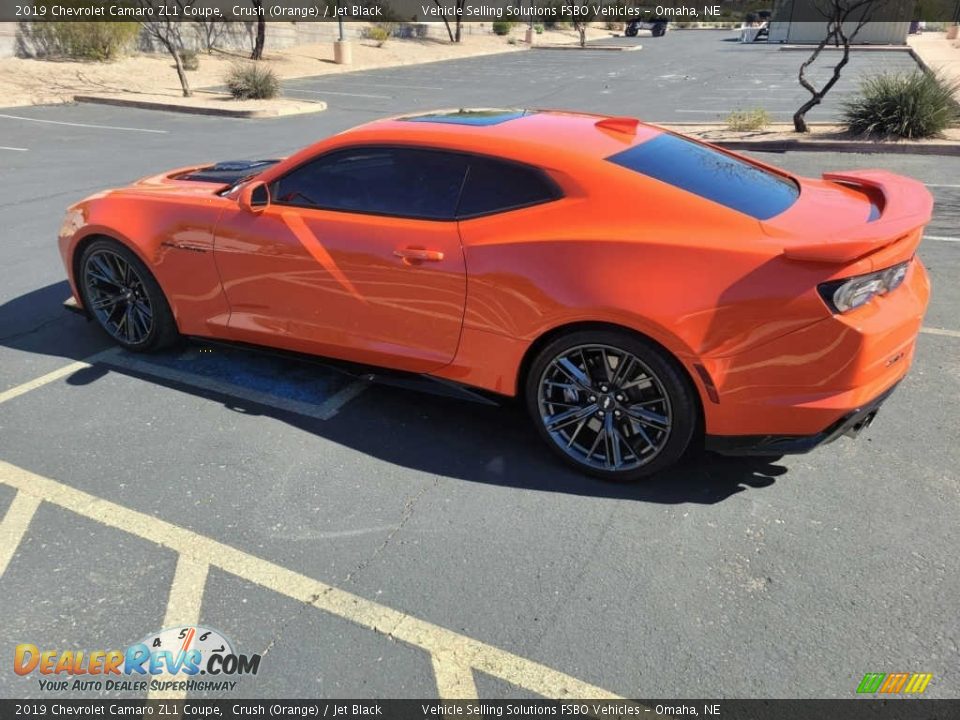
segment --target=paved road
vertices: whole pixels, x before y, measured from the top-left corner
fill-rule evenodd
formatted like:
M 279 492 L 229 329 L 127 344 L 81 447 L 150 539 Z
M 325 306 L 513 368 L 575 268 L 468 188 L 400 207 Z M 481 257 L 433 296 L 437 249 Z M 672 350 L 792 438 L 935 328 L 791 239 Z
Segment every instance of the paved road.
M 922 334 L 915 369 L 866 434 L 808 455 L 775 462 L 713 459 L 667 473 L 648 484 L 620 488 L 570 474 L 542 450 L 520 413 L 382 387 L 357 387 L 332 371 L 188 347 L 183 354 L 137 361 L 115 351 L 50 378 L 47 374 L 109 348 L 92 326 L 58 309 L 66 290 L 53 241 L 64 205 L 95 190 L 193 160 L 277 155 L 384 111 L 332 98 L 323 115 L 268 121 L 230 121 L 98 107 L 30 108 L 0 112 L 2 143 L 25 151 L 0 151 L 0 206 L 4 219 L 0 289 L 0 490 L 0 546 L 1 648 L 25 641 L 52 648 L 89 650 L 125 646 L 164 626 L 193 620 L 222 631 L 244 652 L 264 652 L 261 675 L 243 680 L 243 696 L 453 696 L 472 689 L 482 697 L 607 691 L 626 696 L 850 696 L 863 672 L 913 670 L 935 673 L 928 696 L 960 697 L 956 660 L 960 631 L 952 600 L 960 594 L 956 404 L 960 397 L 958 212 L 960 159 L 791 153 L 763 158 L 807 174 L 843 167 L 879 166 L 910 174 L 929 184 L 939 200 L 931 235 L 921 251 L 936 284 L 927 326 L 948 334 Z M 16 677 L 8 664 L 0 665 L 0 696 L 42 695 L 35 681 Z M 475 79 L 447 87 L 445 104 L 473 104 Z M 565 93 L 571 66 L 552 67 L 540 83 Z M 601 109 L 635 113 L 631 99 L 612 92 Z M 518 63 L 567 61 L 546 52 L 515 57 Z M 305 414 L 296 403 L 326 404 L 329 414 Z M 211 391 L 206 362 L 217 363 L 220 385 Z M 12 398 L 9 391 L 37 378 L 46 380 Z M 390 84 L 395 70 L 363 75 Z

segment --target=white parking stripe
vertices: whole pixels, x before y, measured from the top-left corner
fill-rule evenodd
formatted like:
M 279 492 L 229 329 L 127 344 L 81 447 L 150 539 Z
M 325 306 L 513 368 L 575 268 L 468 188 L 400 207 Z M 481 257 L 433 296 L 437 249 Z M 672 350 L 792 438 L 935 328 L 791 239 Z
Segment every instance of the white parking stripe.
M 19 116 L 4 114 L 0 114 L 0 118 L 33 122 L 78 127 L 85 128 L 121 131 L 127 131 L 158 134 L 168 134 L 168 130 L 163 130 L 136 128 L 117 126 L 77 123 Z
M 401 84 L 385 83 L 369 82 L 365 80 L 360 80 L 352 78 L 348 82 L 351 87 L 378 87 L 406 89 L 433 90 L 445 90 L 446 88 L 434 86 L 407 85 Z M 336 81 L 338 78 L 328 78 L 332 81 Z
M 960 184 L 937 184 L 929 183 L 925 186 L 932 188 L 960 188 Z
M 923 238 L 924 240 L 928 240 L 948 242 L 960 242 L 960 237 L 941 236 L 933 235 L 924 235 Z
M 943 336 L 960 338 L 960 331 L 929 327 L 922 327 L 920 333 Z
M 4 146 L 0 146 L 0 150 L 12 151 L 23 152 L 27 152 L 29 148 L 21 148 Z
M 364 94 L 344 92 L 326 91 L 316 91 L 291 87 L 289 87 L 284 89 L 288 93 L 296 92 L 301 93 L 305 93 L 317 95 L 336 95 L 354 97 L 380 99 L 392 99 L 393 96 L 370 94 Z

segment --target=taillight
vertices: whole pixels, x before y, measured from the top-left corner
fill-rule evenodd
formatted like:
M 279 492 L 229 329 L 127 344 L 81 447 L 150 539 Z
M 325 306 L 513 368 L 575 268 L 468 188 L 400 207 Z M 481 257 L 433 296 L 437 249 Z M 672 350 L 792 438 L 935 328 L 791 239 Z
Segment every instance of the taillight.
M 849 312 L 869 302 L 873 297 L 886 294 L 897 288 L 904 280 L 910 261 L 907 261 L 883 270 L 871 273 L 823 283 L 818 286 L 818 292 L 831 310 L 837 313 Z

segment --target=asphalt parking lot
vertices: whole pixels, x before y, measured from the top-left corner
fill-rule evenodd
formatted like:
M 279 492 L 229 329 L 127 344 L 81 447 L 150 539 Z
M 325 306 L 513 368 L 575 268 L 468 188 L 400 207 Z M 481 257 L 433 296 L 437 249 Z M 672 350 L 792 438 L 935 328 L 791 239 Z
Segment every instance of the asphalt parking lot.
M 393 114 L 423 107 L 469 106 L 474 107 L 584 107 L 596 112 L 625 114 L 663 122 L 712 122 L 725 119 L 733 109 L 765 108 L 774 121 L 786 122 L 809 96 L 797 83 L 797 69 L 810 52 L 782 50 L 777 46 L 739 44 L 733 31 L 676 31 L 661 37 L 612 38 L 590 42 L 590 47 L 642 48 L 638 51 L 614 52 L 607 50 L 539 50 L 529 53 L 512 53 L 383 70 L 289 80 L 283 84 L 286 95 L 304 99 L 322 99 L 342 107 Z M 906 51 L 871 51 L 853 55 L 839 82 L 820 107 L 808 114 L 808 121 L 836 121 L 843 103 L 857 88 L 861 79 L 881 68 L 902 73 L 918 69 L 917 64 Z M 807 74 L 818 87 L 831 75 L 827 63 L 839 58 L 828 49 Z
M 621 71 L 622 58 L 655 57 L 639 53 L 596 53 L 597 60 L 549 51 L 461 62 L 476 75 L 451 81 L 456 63 L 364 73 L 336 79 L 348 88 L 386 84 L 385 98 L 325 97 L 331 108 L 323 114 L 265 121 L 224 120 L 91 105 L 0 110 L 0 146 L 0 175 L 4 223 L 0 280 L 0 587 L 0 648 L 27 641 L 47 648 L 95 650 L 126 646 L 164 627 L 196 623 L 219 630 L 242 652 L 264 654 L 259 675 L 242 679 L 234 696 L 496 697 L 542 695 L 654 697 L 851 697 L 864 672 L 932 672 L 928 697 L 960 697 L 956 603 L 960 590 L 960 491 L 957 402 L 960 398 L 960 184 L 960 159 L 928 156 L 792 153 L 762 157 L 804 174 L 854 167 L 886 167 L 925 181 L 937 199 L 936 216 L 920 252 L 934 281 L 934 294 L 912 373 L 860 438 L 776 462 L 709 457 L 637 486 L 612 486 L 580 477 L 554 462 L 515 407 L 495 408 L 365 383 L 330 369 L 196 343 L 161 357 L 131 357 L 110 347 L 92 325 L 59 309 L 67 290 L 54 240 L 64 206 L 82 196 L 164 169 L 197 161 L 283 155 L 327 134 L 383 114 L 436 105 L 537 104 L 652 116 L 656 102 L 649 93 L 587 91 L 587 79 Z M 38 697 L 43 691 L 0 664 L 0 697 Z M 439 95 L 397 95 L 400 72 L 411 84 L 445 88 Z M 540 74 L 542 87 L 525 95 L 524 73 Z M 480 78 L 504 85 L 503 95 L 480 87 Z

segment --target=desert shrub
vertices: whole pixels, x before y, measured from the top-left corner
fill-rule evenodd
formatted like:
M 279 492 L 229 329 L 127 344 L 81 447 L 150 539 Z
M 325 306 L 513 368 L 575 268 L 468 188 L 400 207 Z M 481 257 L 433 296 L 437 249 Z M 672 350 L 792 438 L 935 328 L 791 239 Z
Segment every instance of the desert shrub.
M 390 33 L 386 28 L 379 26 L 375 26 L 370 28 L 369 28 L 366 34 L 367 38 L 373 40 L 378 47 L 382 47 L 390 38 Z
M 727 116 L 726 123 L 729 130 L 736 131 L 745 131 L 760 130 L 766 127 L 770 121 L 769 115 L 765 109 L 761 108 L 753 108 L 745 110 L 734 110 Z
M 63 56 L 72 58 L 102 61 L 114 59 L 132 47 L 139 34 L 140 26 L 137 22 L 48 21 L 29 23 L 30 27 L 28 33 L 32 42 L 46 55 Z
M 180 58 L 184 69 L 188 71 L 194 71 L 199 69 L 199 57 L 197 51 L 190 49 L 181 49 L 179 52 Z
M 855 134 L 865 134 L 911 138 L 925 138 L 935 136 L 958 120 L 958 108 L 953 96 L 960 86 L 957 81 L 947 81 L 936 75 L 920 71 L 911 73 L 885 73 L 866 78 L 861 84 L 859 95 L 844 105 L 843 113 L 848 129 Z
M 501 20 L 497 20 L 492 23 L 492 29 L 493 33 L 499 36 L 504 36 L 509 34 L 513 24 L 511 21 Z
M 534 26 L 534 30 L 536 34 L 543 34 L 544 30 L 544 25 L 542 24 L 535 24 Z
M 237 99 L 268 99 L 279 95 L 280 82 L 273 70 L 261 63 L 248 62 L 233 64 L 225 77 L 225 82 L 232 96 Z

